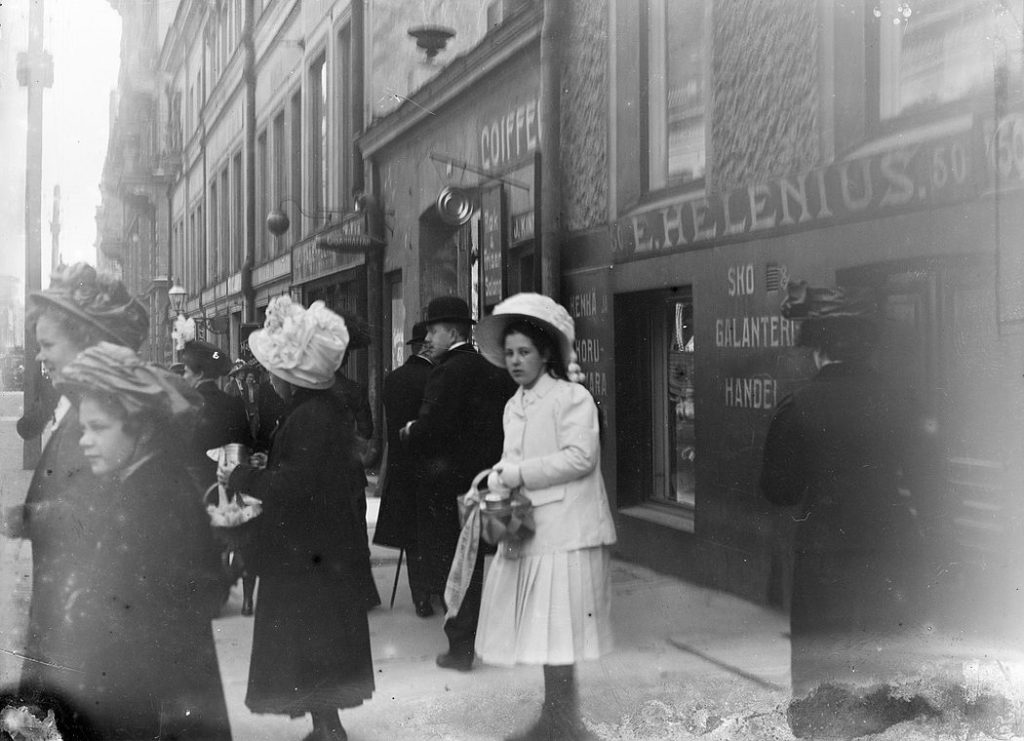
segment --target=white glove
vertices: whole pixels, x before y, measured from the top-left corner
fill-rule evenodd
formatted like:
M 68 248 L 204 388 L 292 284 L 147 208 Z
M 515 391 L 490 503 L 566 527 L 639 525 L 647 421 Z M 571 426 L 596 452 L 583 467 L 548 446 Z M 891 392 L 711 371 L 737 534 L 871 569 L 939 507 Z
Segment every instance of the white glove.
M 487 488 L 490 491 L 501 491 L 507 489 L 502 483 L 498 471 L 492 470 L 488 475 L 486 482 Z
M 519 465 L 515 463 L 507 462 L 501 462 L 495 468 L 503 487 L 510 490 L 518 487 L 522 485 L 523 481 Z

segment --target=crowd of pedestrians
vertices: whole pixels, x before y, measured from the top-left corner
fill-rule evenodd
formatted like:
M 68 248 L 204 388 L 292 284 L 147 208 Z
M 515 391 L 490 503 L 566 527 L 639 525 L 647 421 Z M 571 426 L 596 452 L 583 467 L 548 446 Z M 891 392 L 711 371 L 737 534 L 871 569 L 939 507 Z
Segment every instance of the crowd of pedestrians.
M 573 319 L 555 300 L 532 292 L 510 296 L 477 324 L 465 300 L 447 295 L 430 300 L 409 341 L 410 358 L 383 379 L 384 449 L 377 452 L 367 391 L 342 372 L 350 352 L 371 342 L 367 327 L 316 302 L 306 308 L 283 295 L 270 301 L 264 325 L 247 338 L 251 357 L 235 363 L 219 346 L 185 337 L 174 371 L 139 359 L 149 318 L 120 282 L 78 263 L 58 270 L 49 288 L 32 295 L 28 315 L 49 382 L 36 400 L 27 400 L 18 433 L 46 441 L 24 503 L 3 512 L 4 534 L 31 540 L 34 570 L 21 693 L 58 707 L 66 738 L 219 740 L 231 738 L 211 628 L 230 582 L 243 576 L 243 615 L 256 613 L 245 703 L 252 712 L 311 717 L 310 741 L 347 739 L 339 711 L 371 700 L 375 687 L 368 612 L 381 603 L 370 569 L 366 516 L 366 469 L 382 461 L 376 544 L 402 550 L 416 614 L 425 619 L 441 606 L 447 647 L 435 660 L 441 670 L 472 671 L 476 660 L 500 666 L 540 665 L 545 698 L 535 723 L 507 738 L 517 741 L 594 739 L 580 716 L 575 666 L 612 650 L 610 556 L 616 533 L 602 475 L 600 414 L 575 362 Z M 875 378 L 865 365 L 876 337 L 869 306 L 850 293 L 818 291 L 794 284 L 782 313 L 804 322 L 801 343 L 812 349 L 820 375 L 778 406 L 765 447 L 761 488 L 772 503 L 805 508 L 798 536 L 792 620 L 794 694 L 805 693 L 824 677 L 840 676 L 853 659 L 827 643 L 837 635 L 869 631 L 897 638 L 906 633 L 927 523 L 906 496 L 927 492 L 931 437 L 909 399 Z M 468 556 L 460 548 L 471 528 L 458 497 L 483 480 L 488 492 L 529 501 L 529 528 L 514 541 L 474 542 Z M 225 498 L 258 506 L 242 540 L 220 541 L 207 509 Z M 225 452 L 244 445 L 241 459 Z

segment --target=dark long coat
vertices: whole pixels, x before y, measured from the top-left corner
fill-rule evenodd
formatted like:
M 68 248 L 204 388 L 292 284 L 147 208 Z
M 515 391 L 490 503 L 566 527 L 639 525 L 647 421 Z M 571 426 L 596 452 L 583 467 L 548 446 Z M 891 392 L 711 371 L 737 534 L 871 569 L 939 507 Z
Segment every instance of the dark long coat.
M 387 453 L 386 469 L 382 474 L 383 483 L 374 538 L 375 544 L 396 548 L 408 548 L 416 543 L 417 536 L 416 513 L 416 493 L 423 471 L 410 451 L 401 441 L 399 435 L 401 429 L 407 422 L 416 418 L 423 401 L 426 384 L 434 365 L 426 357 L 417 354 L 409 357 L 404 364 L 384 377 L 382 393 L 385 414 Z
M 25 650 L 27 658 L 22 671 L 22 688 L 61 692 L 68 689 L 71 673 L 62 669 L 74 655 L 78 641 L 74 632 L 67 627 L 64 617 L 78 585 L 83 579 L 83 566 L 97 539 L 101 518 L 87 516 L 103 504 L 105 497 L 100 480 L 94 476 L 78 444 L 80 437 L 77 409 L 71 408 L 65 414 L 48 441 L 33 475 L 24 505 L 24 536 L 31 540 L 33 565 L 31 598 Z
M 241 398 L 231 396 L 219 388 L 213 380 L 205 380 L 196 385 L 196 391 L 203 397 L 203 404 L 192 432 L 192 455 L 195 462 L 195 470 L 199 483 L 205 487 L 216 482 L 216 472 L 217 464 L 206 455 L 205 451 L 232 443 L 240 443 L 252 448 L 253 440 Z
M 885 680 L 886 660 L 892 667 L 902 665 L 895 655 L 913 661 L 913 639 L 920 622 L 928 618 L 923 587 L 929 570 L 926 534 L 934 529 L 939 508 L 939 458 L 932 434 L 908 392 L 887 386 L 883 378 L 865 366 L 849 363 L 828 364 L 804 387 L 781 401 L 768 430 L 760 485 L 766 498 L 779 505 L 797 505 L 791 625 L 793 693 L 801 695 L 823 681 L 852 682 Z
M 470 344 L 462 344 L 438 356 L 424 391 L 424 399 L 407 441 L 413 453 L 419 457 L 424 473 L 417 498 L 417 537 L 432 591 L 442 595 L 460 531 L 456 498 L 465 493 L 476 474 L 498 462 L 501 458 L 503 438 L 502 418 L 505 404 L 517 388 L 506 371 L 491 364 Z
M 64 644 L 60 667 L 45 667 L 46 673 L 35 677 L 48 687 L 54 681 L 85 714 L 99 738 L 132 740 L 165 737 L 218 740 L 231 738 L 210 619 L 217 598 L 218 556 L 197 489 L 178 461 L 158 452 L 120 478 L 103 481 L 93 507 L 83 510 L 78 517 L 92 537 L 91 547 L 78 553 L 79 564 L 67 586 L 62 618 L 71 641 Z
M 299 715 L 316 710 L 357 706 L 372 696 L 374 685 L 368 623 L 361 589 L 366 577 L 357 523 L 352 505 L 353 466 L 359 466 L 343 404 L 329 391 L 297 389 L 274 437 L 265 470 L 239 465 L 228 482 L 232 489 L 249 492 L 264 502 L 257 538 L 257 569 L 260 576 L 246 704 L 254 712 Z

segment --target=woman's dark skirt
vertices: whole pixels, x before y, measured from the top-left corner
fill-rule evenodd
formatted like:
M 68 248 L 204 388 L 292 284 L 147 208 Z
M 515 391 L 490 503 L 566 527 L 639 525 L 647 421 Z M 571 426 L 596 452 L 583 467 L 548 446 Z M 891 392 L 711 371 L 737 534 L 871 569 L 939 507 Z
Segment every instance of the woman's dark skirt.
M 357 581 L 351 573 L 335 574 L 260 574 L 246 704 L 253 713 L 285 714 L 295 717 L 311 712 L 355 707 L 372 697 L 374 682 L 369 630 L 365 602 Z

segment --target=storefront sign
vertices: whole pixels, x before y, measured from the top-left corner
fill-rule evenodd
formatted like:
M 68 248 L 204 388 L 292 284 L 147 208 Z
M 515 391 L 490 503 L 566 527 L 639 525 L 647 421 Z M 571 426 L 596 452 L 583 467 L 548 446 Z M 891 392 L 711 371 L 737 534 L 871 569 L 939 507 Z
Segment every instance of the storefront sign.
M 532 210 L 518 214 L 513 214 L 511 218 L 511 242 L 513 245 L 534 239 L 534 211 Z
M 608 290 L 606 284 L 606 275 L 603 270 L 585 273 L 566 275 L 562 302 L 574 319 L 576 338 L 574 346 L 578 362 L 585 377 L 584 383 L 599 403 L 603 402 L 611 392 L 610 383 L 612 360 L 610 349 L 612 345 L 612 332 Z
M 1012 112 L 998 120 L 989 120 L 984 125 L 984 137 L 989 173 L 988 190 L 1004 192 L 1024 186 L 1024 113 Z M 1011 236 L 1002 236 L 996 243 L 999 265 L 997 282 L 999 322 L 1024 323 L 1024 261 L 1022 257 L 1018 238 Z M 1003 235 L 1014 234 L 1013 227 L 1002 230 Z
M 826 167 L 750 185 L 727 192 L 680 200 L 621 220 L 613 231 L 615 260 L 626 261 L 671 252 L 705 247 L 722 240 L 750 238 L 778 230 L 819 227 L 838 222 L 880 217 L 897 212 L 961 201 L 976 196 L 988 177 L 978 128 L 942 139 L 921 143 L 853 160 L 834 163 Z
M 504 222 L 503 193 L 501 187 L 496 187 L 481 193 L 482 248 L 483 294 L 484 305 L 489 307 L 501 301 L 504 296 L 503 265 L 503 244 Z
M 714 319 L 714 346 L 719 352 L 717 364 L 722 370 L 720 382 L 719 401 L 724 408 L 760 411 L 774 409 L 779 400 L 779 380 L 773 375 L 775 354 L 762 351 L 792 347 L 796 344 L 797 324 L 776 313 L 760 313 L 764 304 L 762 291 L 765 284 L 757 280 L 760 272 L 753 261 L 731 263 L 722 271 L 720 285 L 725 299 L 722 303 L 723 315 Z M 760 372 L 768 365 L 771 371 Z
M 307 239 L 295 246 L 292 251 L 292 279 L 294 284 L 299 284 L 361 264 L 365 261 L 364 254 L 356 252 L 336 252 L 317 246 L 317 241 L 325 235 L 321 234 Z M 361 214 L 354 214 L 332 229 L 332 233 L 336 231 L 340 236 L 351 237 L 365 235 L 365 220 Z
M 538 111 L 538 99 L 535 97 L 527 101 L 508 108 L 496 117 L 481 123 L 479 133 L 481 167 L 486 171 L 503 168 L 531 154 L 537 150 L 540 140 L 540 126 Z

